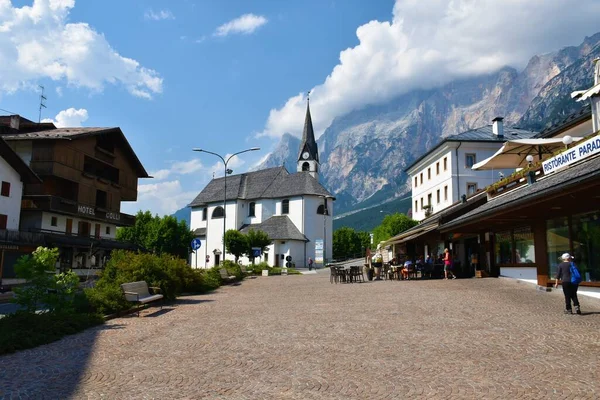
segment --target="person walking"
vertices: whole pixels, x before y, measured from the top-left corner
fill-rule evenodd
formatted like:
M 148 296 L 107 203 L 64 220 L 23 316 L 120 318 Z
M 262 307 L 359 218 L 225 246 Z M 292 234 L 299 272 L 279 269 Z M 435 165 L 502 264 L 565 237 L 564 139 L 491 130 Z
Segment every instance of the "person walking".
M 572 314 L 572 308 L 571 301 L 575 307 L 576 314 L 581 315 L 580 305 L 577 297 L 578 283 L 572 283 L 571 267 L 574 258 L 569 253 L 565 253 L 561 256 L 562 262 L 558 265 L 555 284 L 556 289 L 558 286 L 558 281 L 561 280 L 565 302 L 565 309 L 564 314 Z
M 447 247 L 444 251 L 444 259 L 443 257 L 444 263 L 444 279 L 449 279 L 448 277 L 448 273 L 452 274 L 452 279 L 456 279 L 456 275 L 452 272 L 452 258 L 451 256 L 448 248 Z
M 309 271 L 311 271 L 313 266 L 313 260 L 310 256 L 308 259 L 308 263 Z

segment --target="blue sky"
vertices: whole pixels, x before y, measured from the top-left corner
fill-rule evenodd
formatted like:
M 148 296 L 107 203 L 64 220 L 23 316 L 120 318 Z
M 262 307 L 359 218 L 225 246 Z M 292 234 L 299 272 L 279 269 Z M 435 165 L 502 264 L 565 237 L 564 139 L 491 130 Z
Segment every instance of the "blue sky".
M 307 0 L 299 1 L 105 0 L 101 1 L 65 0 L 0 0 L 0 60 L 5 60 L 0 67 L 0 108 L 37 120 L 40 83 L 46 87 L 47 105 L 42 116 L 63 125 L 120 126 L 145 167 L 156 179 L 141 180 L 138 203 L 122 203 L 122 212 L 134 213 L 140 208 L 160 214 L 171 213 L 187 204 L 213 176 L 223 173 L 216 157 L 190 151 L 195 146 L 226 155 L 249 147 L 260 146 L 262 151 L 248 153 L 230 163 L 236 174 L 245 171 L 270 152 L 284 132 L 300 135 L 305 104 L 304 92 L 313 90 L 312 107 L 317 134 L 321 134 L 333 118 L 372 103 L 384 102 L 415 87 L 430 87 L 469 75 L 486 73 L 507 64 L 522 67 L 531 55 L 578 43 L 596 30 L 595 16 L 600 15 L 600 1 L 581 0 L 575 11 L 566 0 L 533 0 L 526 2 L 507 0 L 511 7 L 499 7 L 495 1 L 404 0 Z M 504 29 L 508 23 L 515 26 L 510 30 Z

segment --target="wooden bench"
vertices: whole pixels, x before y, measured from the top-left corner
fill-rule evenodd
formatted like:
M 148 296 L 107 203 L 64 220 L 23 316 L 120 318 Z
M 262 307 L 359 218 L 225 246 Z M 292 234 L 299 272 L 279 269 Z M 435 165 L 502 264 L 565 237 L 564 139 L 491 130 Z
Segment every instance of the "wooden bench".
M 140 315 L 140 309 L 142 305 L 155 301 L 162 299 L 161 305 L 161 309 L 164 302 L 163 294 L 150 294 L 148 284 L 144 281 L 139 281 L 137 282 L 125 283 L 120 285 L 123 292 L 127 301 L 134 302 L 138 305 L 138 318 Z M 155 293 L 161 289 L 156 287 L 150 287 Z
M 221 278 L 224 282 L 230 283 L 235 282 L 236 278 L 235 276 L 229 275 L 226 269 L 224 268 L 220 268 L 219 271 Z

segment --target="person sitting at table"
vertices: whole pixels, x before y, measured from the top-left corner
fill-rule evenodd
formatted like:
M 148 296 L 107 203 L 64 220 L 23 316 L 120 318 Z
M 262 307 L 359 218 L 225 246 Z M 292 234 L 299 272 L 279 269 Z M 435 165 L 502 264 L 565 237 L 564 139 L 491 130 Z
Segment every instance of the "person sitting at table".
M 404 264 L 404 266 L 401 271 L 402 277 L 404 279 L 409 280 L 409 270 L 412 269 L 412 265 L 413 265 L 412 261 L 409 259 L 408 258 Z

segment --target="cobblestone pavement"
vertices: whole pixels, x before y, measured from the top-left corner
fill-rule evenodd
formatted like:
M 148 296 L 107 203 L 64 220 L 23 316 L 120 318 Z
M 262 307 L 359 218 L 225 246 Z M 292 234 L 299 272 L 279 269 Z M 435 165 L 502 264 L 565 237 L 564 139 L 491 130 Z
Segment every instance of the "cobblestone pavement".
M 238 286 L 228 286 L 208 295 L 183 298 L 178 304 L 160 312 L 156 309 L 145 310 L 141 318 L 131 316 L 110 320 L 105 325 L 36 349 L 0 357 L 0 397 L 10 398 L 87 399 L 347 399 L 424 398 L 457 399 L 469 398 L 528 399 L 556 398 L 569 399 L 600 398 L 600 300 L 582 297 L 583 316 L 562 315 L 562 294 L 536 291 L 533 286 L 504 279 L 436 280 L 392 282 L 380 281 L 361 284 L 330 284 L 326 270 L 315 275 L 248 279 Z

